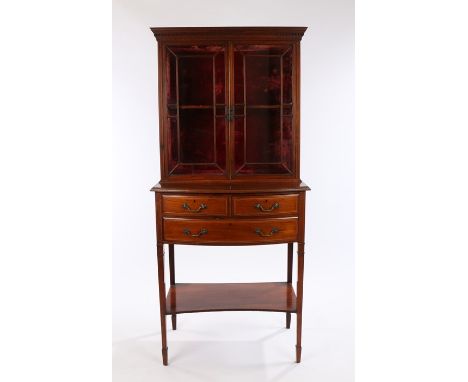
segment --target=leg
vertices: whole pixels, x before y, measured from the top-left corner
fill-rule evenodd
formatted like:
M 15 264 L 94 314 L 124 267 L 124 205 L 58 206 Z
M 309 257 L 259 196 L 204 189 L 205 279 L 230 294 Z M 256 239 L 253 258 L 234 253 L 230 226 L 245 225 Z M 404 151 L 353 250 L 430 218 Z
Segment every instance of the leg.
M 159 287 L 160 313 L 161 326 L 162 346 L 162 350 L 163 364 L 168 365 L 167 345 L 166 328 L 166 295 L 164 277 L 164 252 L 163 245 L 158 243 L 157 246 L 158 277 Z
M 303 283 L 304 261 L 304 243 L 298 243 L 298 269 L 297 292 L 297 333 L 296 356 L 296 362 L 300 364 L 301 358 L 301 353 L 302 347 L 301 348 L 302 325 L 302 313 L 303 291 Z
M 169 259 L 170 279 L 170 284 L 171 286 L 175 285 L 175 275 L 174 254 L 174 244 L 169 244 Z M 171 317 L 172 325 L 172 329 L 176 331 L 176 314 L 172 314 Z
M 291 284 L 292 282 L 292 274 L 293 254 L 293 243 L 288 243 L 288 249 L 287 270 L 287 282 Z M 290 328 L 291 317 L 291 313 L 287 311 L 286 316 L 286 328 Z

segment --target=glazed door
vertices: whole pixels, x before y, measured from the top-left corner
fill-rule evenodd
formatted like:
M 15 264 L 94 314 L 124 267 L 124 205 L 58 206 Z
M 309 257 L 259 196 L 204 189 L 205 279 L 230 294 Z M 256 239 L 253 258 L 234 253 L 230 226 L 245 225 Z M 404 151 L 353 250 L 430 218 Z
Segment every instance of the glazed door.
M 226 81 L 227 48 L 222 45 L 171 45 L 165 47 L 165 78 L 163 91 L 166 113 L 164 117 L 166 125 L 165 131 L 166 153 L 165 175 L 172 177 L 183 175 L 192 177 L 223 176 L 227 175 L 226 166 L 227 144 L 226 104 L 228 99 Z
M 258 174 L 273 175 L 294 175 L 294 158 L 293 101 L 293 45 L 249 45 L 233 44 L 233 85 L 232 94 L 234 111 L 233 134 L 234 145 L 232 177 L 238 177 Z

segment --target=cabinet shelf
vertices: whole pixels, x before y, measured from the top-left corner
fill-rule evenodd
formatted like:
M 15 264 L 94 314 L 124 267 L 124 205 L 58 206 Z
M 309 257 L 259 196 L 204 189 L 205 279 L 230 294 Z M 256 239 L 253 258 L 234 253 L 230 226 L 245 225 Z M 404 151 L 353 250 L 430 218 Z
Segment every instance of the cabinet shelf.
M 178 283 L 170 287 L 166 301 L 166 315 L 182 313 L 206 312 L 215 311 L 259 311 L 282 312 L 296 312 L 296 296 L 293 288 L 291 284 L 284 282 L 269 282 L 265 283 Z

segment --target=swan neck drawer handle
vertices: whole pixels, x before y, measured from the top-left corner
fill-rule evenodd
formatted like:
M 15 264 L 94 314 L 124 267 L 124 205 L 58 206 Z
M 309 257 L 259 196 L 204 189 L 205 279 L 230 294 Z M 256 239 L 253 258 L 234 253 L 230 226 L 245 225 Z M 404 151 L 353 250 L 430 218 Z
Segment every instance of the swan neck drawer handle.
M 191 208 L 187 203 L 183 203 L 182 206 L 182 208 L 190 212 L 197 213 L 205 209 L 207 209 L 207 205 L 203 203 L 201 203 L 199 207 L 196 209 L 191 209 Z
M 192 234 L 190 230 L 187 228 L 186 227 L 183 231 L 183 234 L 187 236 L 195 237 L 199 237 L 208 233 L 208 230 L 204 228 L 201 229 L 198 233 L 194 234 Z
M 254 207 L 262 212 L 270 212 L 274 210 L 279 208 L 280 207 L 279 202 L 275 202 L 270 208 L 265 208 L 259 203 L 257 203 Z
M 275 227 L 271 229 L 270 233 L 264 233 L 260 228 L 256 228 L 255 231 L 255 232 L 258 236 L 265 237 L 270 237 L 279 232 L 279 229 Z

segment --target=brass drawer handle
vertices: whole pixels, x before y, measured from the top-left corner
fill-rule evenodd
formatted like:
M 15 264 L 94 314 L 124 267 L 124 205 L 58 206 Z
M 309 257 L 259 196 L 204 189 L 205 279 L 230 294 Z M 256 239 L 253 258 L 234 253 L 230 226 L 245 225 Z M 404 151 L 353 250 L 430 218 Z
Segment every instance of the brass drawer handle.
M 192 234 L 191 231 L 187 228 L 186 227 L 183 231 L 184 235 L 189 236 L 195 237 L 199 237 L 208 233 L 208 230 L 204 228 L 203 228 L 198 232 L 200 233 Z
M 254 206 L 256 208 L 263 212 L 270 212 L 274 210 L 275 209 L 279 208 L 279 202 L 275 202 L 270 208 L 265 208 L 259 203 Z
M 192 210 L 190 206 L 186 203 L 183 203 L 182 206 L 182 208 L 190 212 L 197 213 L 204 209 L 207 209 L 207 205 L 203 203 L 196 209 Z
M 275 227 L 269 232 L 271 233 L 265 234 L 260 228 L 256 228 L 255 231 L 256 234 L 262 237 L 270 237 L 279 232 L 279 229 Z

